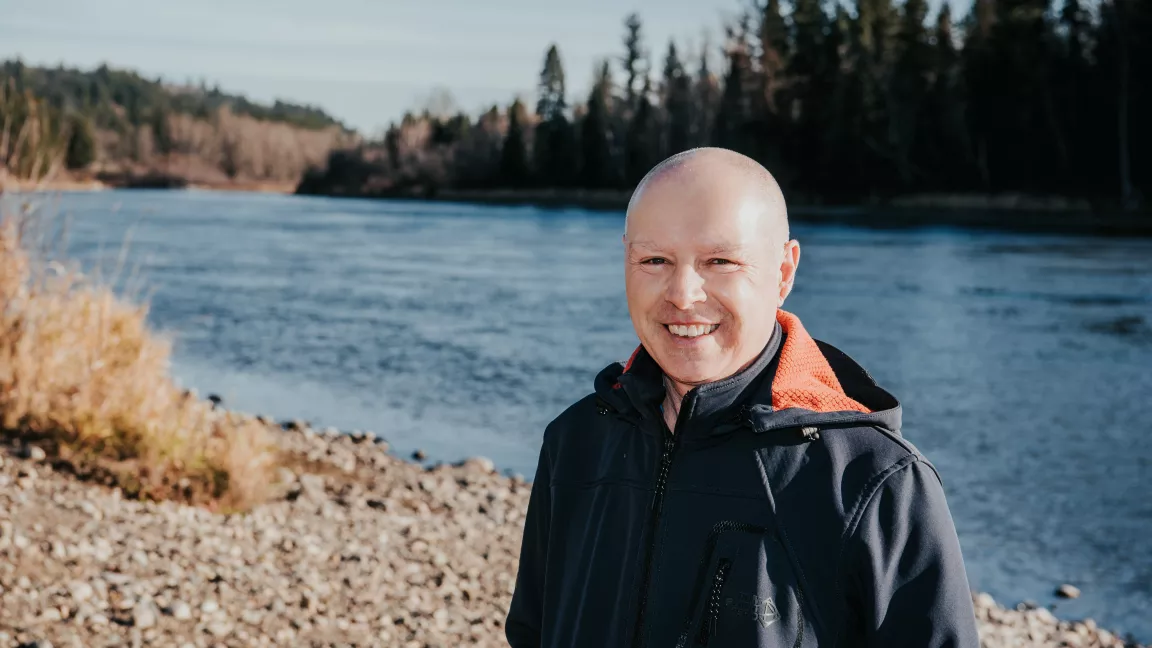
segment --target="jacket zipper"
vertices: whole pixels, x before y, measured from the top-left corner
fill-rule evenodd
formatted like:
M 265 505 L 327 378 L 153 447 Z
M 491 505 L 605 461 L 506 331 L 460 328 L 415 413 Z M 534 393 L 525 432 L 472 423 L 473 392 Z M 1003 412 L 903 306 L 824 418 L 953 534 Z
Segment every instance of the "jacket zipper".
M 642 575 L 642 588 L 635 624 L 632 644 L 634 648 L 642 648 L 644 644 L 644 619 L 647 605 L 656 540 L 662 506 L 673 457 L 678 446 L 679 429 L 675 435 L 668 427 L 662 416 L 659 417 L 664 434 L 664 441 L 661 460 L 656 480 L 653 497 L 650 507 L 649 530 Z M 680 427 L 679 422 L 691 409 L 694 400 L 692 392 L 682 401 L 676 428 Z
M 711 530 L 705 542 L 698 569 L 697 581 L 693 589 L 694 594 L 688 609 L 689 613 L 685 620 L 685 625 L 675 648 L 685 648 L 689 641 L 695 613 L 699 600 L 699 596 L 703 593 L 706 582 L 706 574 L 721 534 L 731 532 L 741 532 L 761 535 L 769 532 L 766 528 L 742 522 L 727 520 L 716 523 Z M 719 561 L 716 570 L 713 575 L 713 586 L 709 601 L 705 606 L 705 616 L 704 625 L 708 622 L 710 607 L 713 596 L 719 596 L 715 586 L 716 579 L 721 570 L 720 564 L 729 563 L 725 570 L 730 569 L 731 559 L 725 558 Z M 703 624 L 697 634 L 697 638 L 708 636 Z M 718 608 L 715 613 L 716 618 L 719 613 Z M 725 572 L 723 579 L 727 576 Z
M 720 610 L 722 590 L 731 566 L 731 561 L 723 558 L 718 565 L 717 570 L 713 578 L 712 586 L 707 606 L 707 616 L 702 625 L 697 640 L 698 645 L 706 646 L 711 638 L 716 634 Z

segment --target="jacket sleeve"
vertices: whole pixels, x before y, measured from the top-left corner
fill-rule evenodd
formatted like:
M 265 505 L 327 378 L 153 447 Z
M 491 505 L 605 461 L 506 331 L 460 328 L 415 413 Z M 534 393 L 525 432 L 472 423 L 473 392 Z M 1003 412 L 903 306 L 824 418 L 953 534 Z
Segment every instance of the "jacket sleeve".
M 866 504 L 849 548 L 851 573 L 846 580 L 846 592 L 862 637 L 845 645 L 891 648 L 980 648 L 971 594 L 956 532 L 937 473 L 929 464 L 917 458 L 897 468 L 882 481 Z
M 506 636 L 511 648 L 539 648 L 541 644 L 541 634 L 548 548 L 548 535 L 551 517 L 550 468 L 546 444 L 541 449 L 537 470 L 533 482 L 526 516 L 517 576 L 512 600 L 506 622 Z

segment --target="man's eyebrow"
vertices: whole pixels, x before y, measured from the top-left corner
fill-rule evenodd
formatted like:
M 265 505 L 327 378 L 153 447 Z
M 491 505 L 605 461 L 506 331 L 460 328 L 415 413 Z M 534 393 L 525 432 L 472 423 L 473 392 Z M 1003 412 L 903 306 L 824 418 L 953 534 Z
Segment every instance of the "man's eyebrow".
M 627 246 L 630 250 L 634 248 L 643 248 L 650 251 L 661 251 L 662 249 L 660 246 L 653 242 L 645 240 L 633 240 L 629 239 Z
M 741 244 L 718 243 L 710 244 L 705 243 L 701 249 L 703 254 L 708 255 L 740 254 L 748 250 L 748 246 Z M 654 242 L 643 240 L 635 241 L 629 240 L 627 249 L 642 248 L 646 251 L 653 252 L 663 252 L 663 247 Z
M 738 254 L 747 250 L 747 246 L 739 244 L 717 244 L 707 249 L 706 248 L 705 253 L 710 255 L 731 254 Z

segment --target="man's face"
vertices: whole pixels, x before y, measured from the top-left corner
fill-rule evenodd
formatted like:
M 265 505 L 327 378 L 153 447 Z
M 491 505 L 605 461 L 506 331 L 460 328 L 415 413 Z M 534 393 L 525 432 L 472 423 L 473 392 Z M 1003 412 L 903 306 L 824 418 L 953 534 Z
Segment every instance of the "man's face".
M 786 246 L 778 235 L 776 205 L 765 205 L 762 196 L 737 181 L 696 176 L 688 179 L 668 178 L 647 187 L 629 213 L 625 242 L 626 266 L 625 286 L 630 315 L 641 342 L 672 381 L 685 385 L 695 385 L 722 379 L 740 371 L 762 351 L 774 329 L 776 310 L 790 287 L 799 251 L 794 241 Z

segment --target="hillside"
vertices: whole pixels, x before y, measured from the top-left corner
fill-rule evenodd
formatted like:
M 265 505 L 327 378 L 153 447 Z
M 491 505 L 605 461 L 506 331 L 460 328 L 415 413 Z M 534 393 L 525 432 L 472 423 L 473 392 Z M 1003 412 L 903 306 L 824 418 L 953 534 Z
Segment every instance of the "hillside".
M 97 179 L 114 184 L 176 186 L 187 184 L 204 184 L 216 186 L 295 182 L 307 167 L 323 162 L 332 148 L 352 144 L 358 137 L 348 127 L 319 108 L 280 101 L 267 105 L 201 85 L 174 85 L 146 78 L 133 71 L 100 67 L 93 70 L 30 67 L 17 60 L 0 63 L 0 168 L 7 178 L 37 181 L 47 176 Z

